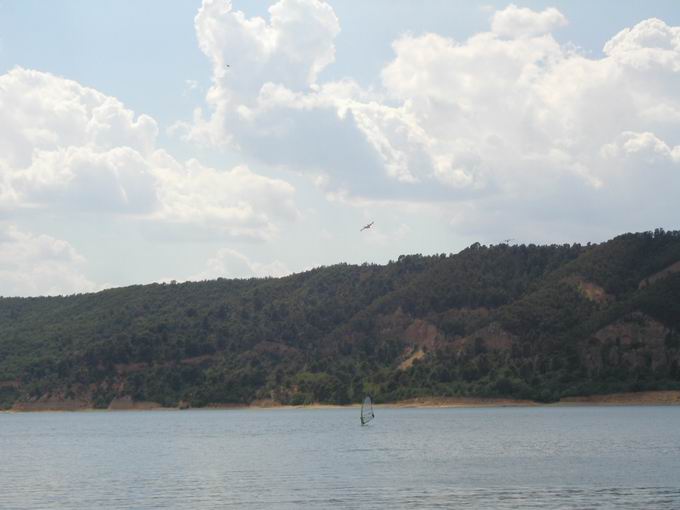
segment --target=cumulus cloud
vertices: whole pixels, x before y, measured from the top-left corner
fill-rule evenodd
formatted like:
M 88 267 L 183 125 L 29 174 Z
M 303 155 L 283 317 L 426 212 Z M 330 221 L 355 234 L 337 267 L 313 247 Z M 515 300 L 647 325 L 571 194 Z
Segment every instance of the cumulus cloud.
M 651 133 L 623 132 L 616 141 L 603 146 L 601 151 L 604 158 L 609 159 L 617 159 L 621 160 L 630 159 L 634 160 L 638 164 L 667 163 L 680 163 L 680 145 L 672 147 Z
M 369 138 L 364 133 L 372 127 L 370 108 L 365 113 L 347 108 L 356 96 L 365 97 L 364 92 L 351 80 L 318 86 L 318 74 L 335 59 L 334 39 L 339 32 L 339 22 L 329 3 L 316 0 L 280 0 L 269 9 L 269 19 L 248 18 L 225 0 L 205 0 L 195 19 L 195 26 L 199 45 L 213 65 L 212 86 L 205 97 L 210 110 L 208 115 L 198 108 L 192 122 L 175 125 L 174 131 L 199 144 L 228 145 L 249 154 L 268 164 L 308 172 L 334 188 L 360 187 L 369 193 L 382 181 L 383 165 L 380 154 L 390 150 L 382 148 L 381 134 Z M 408 178 L 401 165 L 388 166 L 385 170 Z
M 222 248 L 215 255 L 207 261 L 205 270 L 189 278 L 195 281 L 219 278 L 219 277 L 228 278 L 279 277 L 290 274 L 290 270 L 281 262 L 277 260 L 265 264 L 254 262 L 241 253 L 235 250 L 227 248 Z
M 200 165 L 197 161 L 180 162 L 156 146 L 157 124 L 148 115 L 136 115 L 116 99 L 72 81 L 42 72 L 16 68 L 0 77 L 0 212 L 7 215 L 22 209 L 48 209 L 52 212 L 84 211 L 93 213 L 134 215 L 152 222 L 192 224 L 209 227 L 212 235 L 265 239 L 276 234 L 278 221 L 294 220 L 298 214 L 294 202 L 294 188 L 284 181 L 261 176 L 242 166 L 229 170 L 219 170 Z
M 103 211 L 148 212 L 156 207 L 156 184 L 147 161 L 140 153 L 129 147 L 117 147 L 103 152 L 87 146 L 72 146 L 67 148 L 57 148 L 53 150 L 34 150 L 30 166 L 15 172 L 11 183 L 25 205 L 34 206 L 60 206 L 65 208 Z
M 294 187 L 285 181 L 261 176 L 242 165 L 227 171 L 219 171 L 201 164 L 196 160 L 191 160 L 184 164 L 180 164 L 166 152 L 158 150 L 151 159 L 157 180 L 160 207 L 154 214 L 155 219 L 185 224 L 201 224 L 210 228 L 212 232 L 226 231 L 230 236 L 257 239 L 268 239 L 277 233 L 277 222 L 283 220 L 293 221 L 300 216 L 294 201 Z
M 46 73 L 17 67 L 0 77 L 0 155 L 10 166 L 22 168 L 30 165 L 34 150 L 51 150 L 72 146 L 87 146 L 100 151 L 120 146 L 126 146 L 143 153 L 153 148 L 158 131 L 157 123 L 147 115 L 136 116 L 118 100 L 75 82 Z
M 65 294 L 98 290 L 98 286 L 86 278 L 81 271 L 86 261 L 68 242 L 45 235 L 38 235 L 20 230 L 12 225 L 0 224 L 0 287 L 4 296 L 25 296 Z
M 351 80 L 321 84 L 317 83 L 318 73 L 334 59 L 334 39 L 340 30 L 338 20 L 329 4 L 316 0 L 281 0 L 269 9 L 270 19 L 250 18 L 232 8 L 231 2 L 220 0 L 206 0 L 194 20 L 200 47 L 213 63 L 213 85 L 205 98 L 211 110 L 206 118 L 202 110 L 197 110 L 192 123 L 175 126 L 175 130 L 184 131 L 185 137 L 197 143 L 229 144 L 257 157 L 267 163 L 310 172 L 335 189 L 358 188 L 369 194 L 385 185 L 384 176 L 389 175 L 398 182 L 413 182 L 418 179 L 409 172 L 408 163 L 419 158 L 418 150 L 410 155 L 398 148 L 388 137 L 400 138 L 413 136 L 403 125 L 408 116 L 383 106 L 378 99 Z
M 228 84 L 234 100 L 249 97 L 266 82 L 280 83 L 293 90 L 304 88 L 314 83 L 319 72 L 334 59 L 335 52 L 333 41 L 339 30 L 339 22 L 329 4 L 316 0 L 281 0 L 269 8 L 270 22 L 258 17 L 248 19 L 239 11 L 234 11 L 230 0 L 205 0 L 196 17 L 195 22 L 200 48 L 211 61 L 213 68 L 213 78 L 216 85 Z
M 541 12 L 537 12 L 527 8 L 521 8 L 511 3 L 507 8 L 495 12 L 492 18 L 491 28 L 493 32 L 499 35 L 511 37 L 534 36 L 548 33 L 555 29 L 567 24 L 567 20 L 563 14 L 555 8 L 548 8 Z
M 671 222 L 668 212 L 680 189 L 676 157 L 680 133 L 680 29 L 653 18 L 616 34 L 605 46 L 603 58 L 592 58 L 558 42 L 551 33 L 568 22 L 554 7 L 539 12 L 511 5 L 492 14 L 490 29 L 461 42 L 437 34 L 403 35 L 393 43 L 394 59 L 382 69 L 380 89 L 365 90 L 349 79 L 338 82 L 319 82 L 319 70 L 332 63 L 339 24 L 329 5 L 316 0 L 280 1 L 270 8 L 268 20 L 247 17 L 225 0 L 205 0 L 194 23 L 201 48 L 213 64 L 213 85 L 206 97 L 208 111 L 197 110 L 193 122 L 183 126 L 188 139 L 231 145 L 266 162 L 310 173 L 334 197 L 361 197 L 379 201 L 439 201 L 455 225 L 479 232 L 504 230 L 524 220 L 538 239 L 551 229 L 597 223 L 605 229 L 647 227 Z M 658 189 L 656 197 L 632 211 L 627 201 L 642 180 Z M 627 158 L 626 170 L 621 170 L 621 158 Z M 656 155 L 655 165 L 647 164 L 652 154 Z
M 655 64 L 673 71 L 680 71 L 680 27 L 670 27 L 660 19 L 653 18 L 641 22 L 632 28 L 625 28 L 605 44 L 604 51 L 608 56 L 613 57 L 631 66 L 646 69 Z

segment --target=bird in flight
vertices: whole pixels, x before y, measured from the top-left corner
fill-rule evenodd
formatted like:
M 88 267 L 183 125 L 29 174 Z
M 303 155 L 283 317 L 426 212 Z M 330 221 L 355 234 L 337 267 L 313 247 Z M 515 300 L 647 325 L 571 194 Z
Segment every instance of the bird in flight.
M 371 222 L 360 229 L 360 232 L 364 230 L 370 229 L 373 225 L 374 223 L 373 221 Z

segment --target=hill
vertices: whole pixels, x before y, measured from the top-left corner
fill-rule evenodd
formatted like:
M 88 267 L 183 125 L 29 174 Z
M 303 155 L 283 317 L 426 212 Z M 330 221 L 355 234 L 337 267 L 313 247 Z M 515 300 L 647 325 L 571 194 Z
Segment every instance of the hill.
M 408 255 L 384 265 L 336 265 L 276 279 L 225 280 L 134 286 L 87 294 L 56 297 L 0 298 L 0 408 L 25 403 L 48 406 L 52 402 L 71 402 L 75 406 L 107 407 L 124 401 L 155 402 L 167 406 L 200 406 L 270 400 L 284 404 L 357 402 L 369 391 L 378 402 L 437 396 L 498 397 L 551 401 L 578 395 L 680 388 L 680 232 L 657 231 L 622 235 L 598 245 L 473 245 L 454 255 Z

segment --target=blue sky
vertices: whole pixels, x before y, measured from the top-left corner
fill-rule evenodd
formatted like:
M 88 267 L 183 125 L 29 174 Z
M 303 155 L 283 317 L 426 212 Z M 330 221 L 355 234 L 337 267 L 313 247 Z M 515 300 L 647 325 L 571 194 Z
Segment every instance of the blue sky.
M 283 0 L 279 2 L 123 1 L 4 1 L 0 5 L 0 143 L 0 295 L 62 294 L 159 280 L 280 275 L 339 262 L 385 262 L 404 253 L 454 253 L 473 242 L 496 243 L 507 237 L 524 242 L 600 241 L 623 231 L 677 227 L 680 151 L 680 11 L 674 1 L 545 2 L 351 1 Z M 359 227 L 373 219 L 376 227 L 360 234 Z

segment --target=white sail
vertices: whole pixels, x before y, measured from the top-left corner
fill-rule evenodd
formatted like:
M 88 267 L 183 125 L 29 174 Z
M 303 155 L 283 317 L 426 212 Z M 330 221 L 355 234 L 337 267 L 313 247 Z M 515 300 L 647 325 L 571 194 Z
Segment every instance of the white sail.
M 364 425 L 371 421 L 374 417 L 374 415 L 371 397 L 367 395 L 363 401 L 361 409 L 361 424 Z

